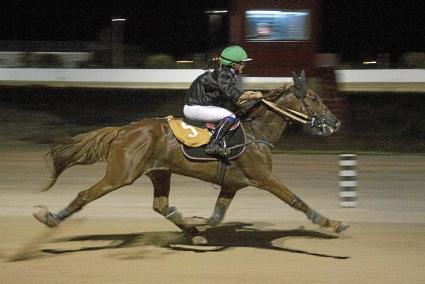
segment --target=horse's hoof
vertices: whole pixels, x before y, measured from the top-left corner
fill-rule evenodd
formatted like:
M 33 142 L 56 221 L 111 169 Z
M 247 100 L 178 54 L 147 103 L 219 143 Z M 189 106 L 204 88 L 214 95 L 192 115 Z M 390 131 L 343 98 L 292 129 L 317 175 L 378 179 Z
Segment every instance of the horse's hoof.
M 185 227 L 191 227 L 204 226 L 209 224 L 208 221 L 208 219 L 202 217 L 194 216 L 192 217 L 186 217 L 182 219 L 182 223 L 183 223 Z
M 58 226 L 60 222 L 60 220 L 54 216 L 51 212 L 49 212 L 46 206 L 35 206 L 39 208 L 39 209 L 31 215 L 35 216 L 33 217 L 42 223 L 46 225 L 51 228 L 54 227 Z
M 334 229 L 334 230 L 336 233 L 340 233 L 345 230 L 349 228 L 350 225 L 346 223 L 340 222 L 339 223 Z
M 195 227 L 182 227 L 181 230 L 182 228 L 183 236 L 186 238 L 190 238 L 192 237 L 200 234 L 199 230 Z
M 207 239 L 204 237 L 199 235 L 197 236 L 192 237 L 192 241 L 191 239 L 193 245 L 207 245 L 208 243 Z

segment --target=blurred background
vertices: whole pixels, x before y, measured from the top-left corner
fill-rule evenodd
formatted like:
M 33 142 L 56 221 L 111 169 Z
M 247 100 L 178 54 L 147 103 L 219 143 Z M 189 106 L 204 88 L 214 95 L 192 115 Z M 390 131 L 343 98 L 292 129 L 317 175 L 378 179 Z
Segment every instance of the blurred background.
M 207 68 L 210 59 L 218 56 L 223 47 L 232 44 L 239 44 L 245 48 L 254 61 L 247 66 L 246 78 L 256 78 L 257 83 L 245 84 L 246 88 L 267 91 L 290 77 L 291 72 L 306 69 L 312 88 L 319 92 L 331 109 L 344 123 L 338 135 L 318 140 L 304 135 L 298 125 L 292 125 L 284 135 L 277 149 L 283 151 L 317 150 L 397 152 L 425 152 L 425 121 L 423 117 L 425 101 L 425 14 L 420 1 L 363 1 L 300 0 L 296 1 L 270 0 L 248 1 L 225 0 L 213 1 L 145 1 L 125 0 L 108 3 L 99 0 L 87 1 L 45 1 L 7 0 L 2 2 L 0 17 L 0 139 L 4 141 L 22 140 L 40 143 L 48 143 L 58 136 L 72 135 L 105 125 L 123 125 L 144 117 L 173 115 L 180 116 L 185 92 L 194 76 L 183 72 Z M 154 79 L 146 79 L 147 74 L 153 75 Z

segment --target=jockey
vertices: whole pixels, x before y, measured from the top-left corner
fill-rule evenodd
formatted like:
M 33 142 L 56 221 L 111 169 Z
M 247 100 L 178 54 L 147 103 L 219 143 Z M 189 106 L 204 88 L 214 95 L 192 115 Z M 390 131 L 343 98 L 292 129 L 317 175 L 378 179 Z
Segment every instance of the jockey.
M 229 109 L 229 102 L 235 104 L 239 101 L 261 98 L 263 93 L 248 91 L 244 92 L 235 86 L 236 80 L 236 76 L 242 73 L 245 62 L 251 60 L 243 48 L 239 46 L 229 46 L 224 49 L 220 56 L 220 66 L 211 71 L 208 71 L 196 78 L 189 88 L 188 93 L 185 99 L 185 105 L 183 110 L 184 116 L 192 120 L 207 122 L 218 122 L 215 130 L 205 150 L 206 154 L 217 155 L 225 157 L 228 153 L 222 144 L 222 139 L 230 128 L 236 119 L 236 115 Z

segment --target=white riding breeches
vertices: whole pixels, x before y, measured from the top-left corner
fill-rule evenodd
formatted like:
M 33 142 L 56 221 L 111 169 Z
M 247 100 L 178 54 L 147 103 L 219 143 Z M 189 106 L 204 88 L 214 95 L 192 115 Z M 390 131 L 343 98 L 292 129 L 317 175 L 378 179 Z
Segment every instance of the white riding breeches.
M 234 119 L 236 118 L 235 114 L 225 108 L 214 106 L 189 105 L 184 105 L 183 112 L 186 117 L 192 120 L 210 122 L 216 122 L 226 117 L 231 117 Z

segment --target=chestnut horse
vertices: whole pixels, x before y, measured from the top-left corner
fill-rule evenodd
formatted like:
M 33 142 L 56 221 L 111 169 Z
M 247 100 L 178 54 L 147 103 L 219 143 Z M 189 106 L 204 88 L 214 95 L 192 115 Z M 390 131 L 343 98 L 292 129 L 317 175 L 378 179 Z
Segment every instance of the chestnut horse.
M 194 161 L 186 158 L 182 152 L 180 143 L 172 133 L 166 118 L 148 118 L 120 127 L 106 127 L 63 140 L 56 144 L 47 155 L 51 164 L 51 180 L 45 190 L 50 189 L 63 171 L 71 166 L 92 164 L 101 161 L 107 161 L 106 174 L 101 180 L 86 190 L 81 191 L 69 205 L 56 214 L 50 212 L 43 205 L 33 216 L 50 227 L 58 225 L 61 221 L 78 211 L 91 202 L 119 188 L 131 184 L 143 174 L 147 175 L 152 181 L 154 189 L 153 210 L 164 216 L 175 224 L 188 236 L 196 236 L 199 232 L 195 226 L 207 225 L 214 226 L 221 222 L 237 191 L 248 186 L 253 186 L 271 193 L 295 209 L 304 213 L 311 222 L 339 233 L 348 228 L 348 224 L 327 218 L 310 207 L 286 187 L 272 172 L 272 154 L 268 143 L 254 143 L 247 145 L 243 154 L 227 166 L 225 177 L 211 217 L 207 218 L 193 217 L 185 217 L 174 207 L 169 206 L 170 181 L 172 173 L 187 176 L 214 183 L 218 167 L 217 161 Z M 313 135 L 330 135 L 338 130 L 340 123 L 324 104 L 318 95 L 307 87 L 304 72 L 301 77 L 294 77 L 294 83 L 265 95 L 263 102 L 251 103 L 250 119 L 242 122 L 248 141 L 267 141 L 274 144 L 278 142 L 287 125 L 293 121 L 275 109 L 285 109 L 308 117 L 305 127 L 310 128 Z M 270 103 L 275 106 L 270 108 Z

